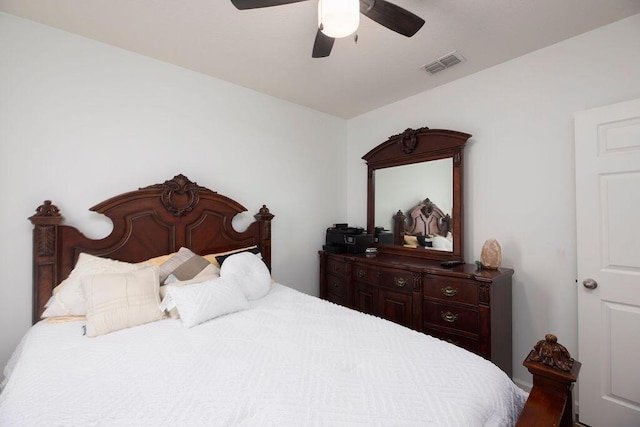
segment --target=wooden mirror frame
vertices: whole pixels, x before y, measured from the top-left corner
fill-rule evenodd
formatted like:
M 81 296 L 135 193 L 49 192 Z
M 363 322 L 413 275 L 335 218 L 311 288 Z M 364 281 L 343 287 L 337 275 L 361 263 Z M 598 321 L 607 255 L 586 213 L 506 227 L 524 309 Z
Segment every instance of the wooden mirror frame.
M 461 132 L 424 127 L 416 130 L 408 129 L 400 134 L 391 136 L 384 142 L 374 148 L 362 157 L 367 163 L 368 168 L 367 227 L 369 233 L 375 234 L 375 171 L 379 169 L 448 158 L 453 158 L 453 195 L 452 218 L 453 252 L 446 251 L 410 248 L 399 245 L 376 244 L 377 248 L 381 252 L 443 261 L 448 260 L 463 261 L 464 238 L 463 179 L 463 148 L 471 135 Z M 403 242 L 404 235 L 399 236 L 394 233 L 394 242 Z M 420 195 L 421 198 L 429 195 Z

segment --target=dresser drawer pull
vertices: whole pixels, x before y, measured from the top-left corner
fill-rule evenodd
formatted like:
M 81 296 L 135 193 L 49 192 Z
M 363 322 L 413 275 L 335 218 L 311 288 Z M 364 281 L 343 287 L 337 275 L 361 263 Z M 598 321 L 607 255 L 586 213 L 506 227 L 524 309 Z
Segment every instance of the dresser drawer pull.
M 458 291 L 458 289 L 450 286 L 446 286 L 441 288 L 442 293 L 447 297 L 453 297 L 457 295 Z
M 333 283 L 333 287 L 334 289 L 338 289 L 340 286 L 339 282 L 335 281 Z
M 364 277 L 366 273 L 365 270 L 361 269 L 359 269 L 358 268 L 357 273 L 358 278 L 362 278 Z
M 457 321 L 458 317 L 459 316 L 448 311 L 446 312 L 441 312 L 441 316 L 443 320 L 449 323 L 453 323 L 453 322 Z
M 394 281 L 395 283 L 398 287 L 402 287 L 406 286 L 407 282 L 408 281 L 404 278 L 400 277 L 394 277 Z
M 337 272 L 341 270 L 341 269 L 340 265 L 334 265 L 333 267 L 335 272 Z
M 459 345 L 461 343 L 457 340 L 455 340 L 450 338 L 446 340 L 447 342 L 455 345 Z

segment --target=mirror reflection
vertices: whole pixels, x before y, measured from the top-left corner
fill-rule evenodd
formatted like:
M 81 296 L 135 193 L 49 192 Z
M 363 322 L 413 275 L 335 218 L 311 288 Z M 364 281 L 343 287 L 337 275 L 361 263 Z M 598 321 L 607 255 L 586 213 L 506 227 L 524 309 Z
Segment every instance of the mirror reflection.
M 376 227 L 394 231 L 394 215 L 400 210 L 406 217 L 404 247 L 421 248 L 433 250 L 453 251 L 453 242 L 451 230 L 452 223 L 451 219 L 453 203 L 453 158 L 446 158 L 431 161 L 378 169 L 375 173 L 375 199 L 374 215 Z

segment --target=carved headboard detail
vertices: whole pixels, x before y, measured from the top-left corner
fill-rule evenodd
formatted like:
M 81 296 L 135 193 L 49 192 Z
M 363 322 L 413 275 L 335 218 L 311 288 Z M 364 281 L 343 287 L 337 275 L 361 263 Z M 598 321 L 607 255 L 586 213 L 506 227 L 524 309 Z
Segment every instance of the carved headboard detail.
M 236 201 L 199 185 L 181 174 L 163 183 L 148 186 L 110 198 L 89 209 L 106 216 L 113 222 L 113 230 L 107 237 L 97 240 L 89 239 L 74 227 L 62 224 L 63 218 L 58 208 L 48 200 L 38 207 L 35 214 L 29 218 L 34 225 L 33 244 L 33 323 L 37 322 L 55 286 L 69 274 L 81 252 L 128 262 L 139 262 L 153 257 L 171 253 L 184 246 L 201 255 L 216 253 L 254 245 L 258 246 L 267 265 L 271 266 L 271 231 L 270 222 L 274 216 L 265 205 L 254 216 L 255 220 L 244 232 L 237 232 L 232 225 L 233 217 L 248 210 Z
M 404 225 L 404 230 L 395 230 L 395 233 L 399 235 L 405 234 L 416 235 L 438 235 L 446 237 L 451 229 L 451 216 L 445 213 L 434 203 L 428 198 L 417 205 L 408 212 L 409 223 Z

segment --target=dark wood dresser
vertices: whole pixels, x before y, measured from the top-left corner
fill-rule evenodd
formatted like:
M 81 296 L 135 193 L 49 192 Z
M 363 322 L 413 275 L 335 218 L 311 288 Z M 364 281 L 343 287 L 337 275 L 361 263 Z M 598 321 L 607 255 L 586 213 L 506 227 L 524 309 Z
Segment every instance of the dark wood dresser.
M 511 280 L 513 273 L 512 269 L 477 270 L 475 265 L 464 264 L 451 268 L 443 268 L 439 261 L 389 254 L 379 254 L 372 256 L 349 254 L 332 254 L 320 250 L 320 298 L 380 317 L 445 340 L 478 354 L 492 361 L 510 376 L 512 375 L 512 338 L 511 317 L 512 297 Z

